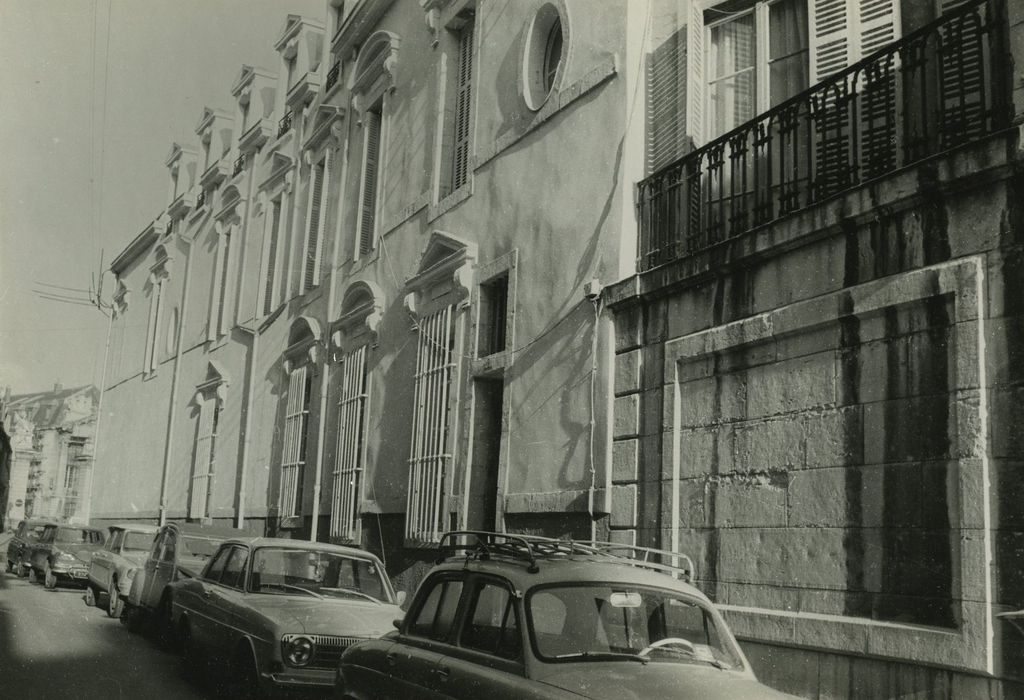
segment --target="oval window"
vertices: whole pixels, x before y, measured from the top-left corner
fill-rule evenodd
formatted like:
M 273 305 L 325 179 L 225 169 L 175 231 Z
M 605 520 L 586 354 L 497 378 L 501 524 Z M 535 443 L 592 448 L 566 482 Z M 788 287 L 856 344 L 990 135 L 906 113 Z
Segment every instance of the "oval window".
M 531 110 L 539 110 L 550 95 L 556 88 L 562 63 L 565 43 L 563 24 L 560 12 L 553 4 L 548 3 L 542 6 L 534 17 L 527 35 L 527 41 L 524 60 L 524 99 Z

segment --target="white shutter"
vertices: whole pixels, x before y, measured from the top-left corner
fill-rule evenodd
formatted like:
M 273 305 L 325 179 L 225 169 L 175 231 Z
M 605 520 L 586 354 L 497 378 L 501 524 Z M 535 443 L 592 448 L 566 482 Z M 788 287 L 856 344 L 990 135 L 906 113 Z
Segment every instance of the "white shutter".
M 705 140 L 704 116 L 706 112 L 705 98 L 706 92 L 705 65 L 705 31 L 703 13 L 699 2 L 691 2 L 687 25 L 686 68 L 686 132 L 696 147 L 702 145 Z
M 859 0 L 859 42 L 858 53 L 853 62 L 866 57 L 890 44 L 901 36 L 901 32 L 899 7 L 896 0 Z
M 271 205 L 271 216 L 266 270 L 265 289 L 263 311 L 264 315 L 269 314 L 273 309 L 273 298 L 275 279 L 277 268 L 278 241 L 281 213 L 281 200 L 272 200 Z
M 809 0 L 809 47 L 811 84 L 815 84 L 848 66 L 853 60 L 855 53 L 855 47 L 851 45 L 851 30 L 854 24 L 851 20 L 855 15 L 855 0 Z
M 359 252 L 360 256 L 369 253 L 375 245 L 374 235 L 377 199 L 377 188 L 381 122 L 381 115 L 373 112 L 368 112 L 363 115 L 365 132 L 364 145 L 364 160 L 362 190 L 360 199 Z
M 217 404 L 216 399 L 203 399 L 200 409 L 199 421 L 189 505 L 189 518 L 204 518 L 207 514 L 207 507 L 210 488 L 210 479 L 215 459 L 215 442 L 217 426 Z
M 310 193 L 310 202 L 306 250 L 303 271 L 303 281 L 302 290 L 304 294 L 314 288 L 319 282 L 317 275 L 319 269 L 320 237 L 323 192 L 325 188 L 326 158 L 319 161 L 314 167 Z
M 342 376 L 339 401 L 338 440 L 333 483 L 331 522 L 331 536 L 349 541 L 359 541 L 359 512 L 365 444 L 365 415 L 368 393 L 366 366 L 366 345 L 344 355 L 337 368 Z
M 231 231 L 227 231 L 220 236 L 220 269 L 219 274 L 217 315 L 215 328 L 217 337 L 225 333 L 227 329 L 228 305 L 228 296 L 230 269 L 231 241 Z
M 305 365 L 291 371 L 289 378 L 282 452 L 281 483 L 279 506 L 281 517 L 289 517 L 299 514 L 300 510 L 302 485 L 302 473 L 305 462 L 306 438 L 306 422 L 308 411 L 308 371 Z

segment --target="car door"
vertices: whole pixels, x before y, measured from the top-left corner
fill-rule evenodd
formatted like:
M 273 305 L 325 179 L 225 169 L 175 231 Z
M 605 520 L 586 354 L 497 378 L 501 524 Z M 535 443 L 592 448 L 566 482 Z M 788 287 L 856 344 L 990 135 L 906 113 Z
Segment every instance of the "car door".
M 178 600 L 189 616 L 192 637 L 199 644 L 212 650 L 219 647 L 218 641 L 222 633 L 218 630 L 219 622 L 215 610 L 214 591 L 219 585 L 225 567 L 232 552 L 232 547 L 225 545 L 218 550 L 200 576 L 183 585 Z
M 104 591 L 109 590 L 114 555 L 119 549 L 123 536 L 123 530 L 113 530 L 103 547 L 94 553 L 91 560 L 89 570 L 89 580 Z
M 460 617 L 455 643 L 439 662 L 438 676 L 441 680 L 447 697 L 463 700 L 486 698 L 490 700 L 516 700 L 529 697 L 525 675 L 523 627 L 520 620 L 519 600 L 512 586 L 503 578 L 488 576 L 474 576 L 467 583 L 465 612 Z
M 388 689 L 387 697 L 447 698 L 447 679 L 442 676 L 440 664 L 452 641 L 465 582 L 463 572 L 442 572 L 425 581 L 394 645 L 386 651 L 384 661 L 387 678 L 383 681 Z
M 168 540 L 173 537 L 173 531 L 164 529 L 160 534 L 154 544 L 153 550 L 144 567 L 145 572 L 144 585 L 140 602 L 143 607 L 153 609 L 158 602 L 158 598 L 170 577 L 160 578 L 163 571 L 165 576 L 168 569 L 165 557 L 169 555 L 173 558 L 173 545 L 168 553 Z
M 239 629 L 245 629 L 242 598 L 244 582 L 244 573 L 248 558 L 249 551 L 247 547 L 235 545 L 230 547 L 230 554 L 218 585 L 211 586 L 210 597 L 210 618 L 215 630 L 216 643 L 222 648 L 233 648 L 240 634 Z
M 32 567 L 41 573 L 45 568 L 47 558 L 54 544 L 58 527 L 54 525 L 44 527 L 37 541 L 29 546 L 27 559 Z

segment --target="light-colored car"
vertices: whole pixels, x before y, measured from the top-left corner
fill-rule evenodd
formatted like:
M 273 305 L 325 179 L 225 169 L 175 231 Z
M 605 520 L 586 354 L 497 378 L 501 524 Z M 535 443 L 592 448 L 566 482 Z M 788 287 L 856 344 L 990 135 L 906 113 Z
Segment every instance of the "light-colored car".
M 14 534 L 7 547 L 7 568 L 17 576 L 22 577 L 27 576 L 29 569 L 29 553 L 32 546 L 38 542 L 46 525 L 51 521 L 36 519 L 22 520 L 15 530 Z
M 396 595 L 380 560 L 371 553 L 347 547 L 289 539 L 249 538 L 226 541 L 198 577 L 171 584 L 172 616 L 187 668 L 195 669 L 206 659 L 216 658 L 228 666 L 239 697 L 264 697 L 279 688 L 330 688 L 341 654 L 348 645 L 385 634 L 402 614 L 399 606 L 405 595 Z
M 88 569 L 93 553 L 102 547 L 106 538 L 106 531 L 100 528 L 69 524 L 50 523 L 45 525 L 39 540 L 28 548 L 28 559 L 30 567 L 30 579 L 34 581 L 42 580 L 46 589 L 55 589 L 60 583 L 86 587 Z
M 167 586 L 178 579 L 197 576 L 223 541 L 234 537 L 247 536 L 243 530 L 220 526 L 172 522 L 162 526 L 153 540 L 148 554 L 133 578 L 127 598 L 123 600 L 122 618 L 132 630 L 140 630 L 151 622 L 154 629 L 164 635 L 170 635 L 171 609 Z
M 760 684 L 726 624 L 710 600 L 686 580 L 692 577 L 693 565 L 679 566 L 681 555 L 610 544 L 586 544 L 496 533 L 455 532 L 444 535 L 440 547 L 451 556 L 431 570 L 419 587 L 403 623 L 385 637 L 350 646 L 341 657 L 335 697 L 345 700 L 379 700 L 405 698 L 576 700 L 583 698 L 614 700 L 701 698 L 705 700 L 774 700 L 791 697 Z
M 88 573 L 88 586 L 86 594 L 86 604 L 99 606 L 106 598 L 106 607 L 109 617 L 120 618 L 123 600 L 128 594 L 136 571 L 143 563 L 151 550 L 153 541 L 159 529 L 156 525 L 129 523 L 113 525 L 108 528 L 109 534 L 104 547 L 93 554 Z

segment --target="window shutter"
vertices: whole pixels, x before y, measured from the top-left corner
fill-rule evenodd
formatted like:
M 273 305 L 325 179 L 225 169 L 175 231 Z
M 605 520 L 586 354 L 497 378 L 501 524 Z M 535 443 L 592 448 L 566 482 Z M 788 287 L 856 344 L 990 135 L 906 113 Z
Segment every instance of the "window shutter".
M 647 161 L 651 172 L 655 171 L 675 160 L 683 154 L 684 132 L 687 126 L 686 84 L 685 80 L 686 60 L 686 27 L 670 36 L 648 56 L 647 71 Z
M 381 115 L 373 112 L 367 112 L 364 116 L 365 139 L 364 144 L 364 164 L 361 205 L 359 255 L 368 254 L 374 248 L 374 236 L 377 193 L 378 166 L 380 145 Z
M 696 146 L 702 145 L 705 139 L 704 116 L 706 112 L 705 96 L 706 92 L 705 67 L 705 32 L 703 14 L 699 2 L 691 2 L 687 26 L 685 54 L 686 66 L 686 134 Z
M 303 292 L 307 292 L 314 288 L 319 282 L 317 277 L 319 257 L 320 230 L 322 202 L 326 164 L 325 159 L 317 163 L 314 169 L 312 186 L 310 196 L 311 200 L 309 216 L 307 245 L 304 266 L 304 275 Z
M 899 9 L 895 0 L 859 0 L 859 51 L 853 61 L 866 57 L 890 44 L 900 36 L 900 16 Z
M 150 340 L 150 371 L 155 370 L 158 364 L 157 349 L 156 344 L 159 329 L 162 317 L 164 280 L 162 278 L 157 284 L 156 289 L 156 297 L 154 323 Z
M 946 23 L 941 30 L 944 46 L 956 47 L 940 59 L 941 69 L 942 102 L 940 119 L 952 127 L 944 130 L 944 148 L 950 148 L 982 135 L 985 128 L 986 96 L 984 43 L 983 28 L 972 12 L 958 20 Z M 951 11 L 963 4 L 966 0 L 937 0 L 937 12 L 941 15 Z M 988 6 L 983 5 L 976 10 L 983 21 L 987 19 Z
M 471 22 L 463 30 L 460 35 L 455 125 L 454 134 L 454 146 L 451 190 L 456 190 L 468 181 L 470 117 L 472 85 L 473 27 Z
M 365 412 L 368 394 L 366 367 L 366 345 L 344 355 L 337 368 L 342 377 L 339 404 L 338 443 L 335 463 L 331 518 L 331 536 L 350 541 L 358 540 L 359 522 L 359 507 L 364 456 Z
M 281 203 L 278 199 L 271 202 L 271 216 L 266 273 L 266 279 L 263 314 L 269 314 L 273 308 L 273 296 L 277 263 L 277 254 L 281 209 Z
M 230 249 L 231 235 L 227 232 L 221 235 L 220 243 L 221 247 L 220 274 L 218 297 L 218 302 L 215 337 L 220 335 L 226 332 L 227 299 L 230 257 Z
M 859 0 L 811 0 L 809 7 L 809 48 L 811 85 L 815 84 L 849 65 L 855 50 L 850 41 L 851 14 L 848 10 L 848 3 Z
M 191 492 L 189 503 L 189 518 L 203 518 L 208 514 L 207 505 L 210 487 L 210 475 L 213 470 L 215 455 L 214 451 L 218 417 L 217 412 L 216 399 L 204 399 L 201 404 Z

